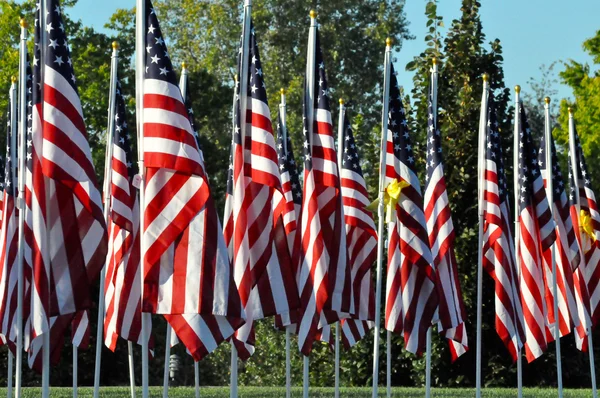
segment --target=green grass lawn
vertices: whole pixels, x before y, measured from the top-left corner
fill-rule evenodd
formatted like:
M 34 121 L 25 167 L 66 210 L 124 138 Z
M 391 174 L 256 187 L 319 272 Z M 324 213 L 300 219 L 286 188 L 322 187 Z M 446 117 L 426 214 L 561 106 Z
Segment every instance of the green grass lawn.
M 266 398 L 285 397 L 285 388 L 273 387 L 240 387 L 239 396 L 243 398 Z M 432 389 L 432 397 L 454 398 L 475 397 L 475 389 L 444 388 Z M 393 388 L 391 397 L 413 398 L 424 398 L 424 388 Z M 229 388 L 223 387 L 201 387 L 201 398 L 229 398 Z M 556 389 L 526 388 L 523 395 L 527 398 L 553 398 L 557 397 Z M 106 387 L 101 389 L 100 397 L 130 398 L 129 389 L 125 387 Z M 370 398 L 372 393 L 370 388 L 341 388 L 341 397 Z M 517 396 L 515 389 L 488 388 L 483 390 L 483 397 L 501 397 L 512 398 Z M 591 390 L 580 389 L 582 390 L 564 390 L 564 398 L 587 398 L 592 396 Z M 194 397 L 194 388 L 171 388 L 169 397 Z M 310 397 L 334 397 L 333 388 L 310 388 Z M 51 398 L 72 398 L 72 391 L 68 388 L 52 388 L 51 393 Z M 23 398 L 36 398 L 42 396 L 39 388 L 25 388 Z M 79 389 L 79 397 L 93 397 L 93 388 L 83 387 Z M 150 397 L 162 397 L 162 388 L 152 387 L 150 393 Z M 292 397 L 302 397 L 302 388 L 296 387 L 292 389 Z M 380 388 L 378 397 L 386 397 L 385 388 Z M 6 389 L 0 389 L 0 397 L 6 395 Z M 141 397 L 141 392 L 139 388 L 137 397 Z

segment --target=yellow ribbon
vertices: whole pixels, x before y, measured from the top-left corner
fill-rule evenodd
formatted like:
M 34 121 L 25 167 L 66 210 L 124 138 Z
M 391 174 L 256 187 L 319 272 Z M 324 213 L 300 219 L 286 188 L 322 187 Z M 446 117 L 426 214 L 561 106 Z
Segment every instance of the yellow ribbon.
M 582 232 L 583 233 L 587 234 L 592 241 L 595 242 L 596 240 L 595 232 L 594 228 L 592 224 L 592 219 L 591 214 L 584 210 L 580 210 L 580 228 Z
M 397 203 L 399 202 L 402 190 L 406 187 L 410 186 L 410 184 L 404 180 L 400 181 L 393 179 L 384 190 L 384 204 L 386 208 L 386 223 L 392 222 L 393 215 L 396 208 Z M 377 199 L 365 208 L 373 212 L 376 212 L 379 205 L 379 199 Z

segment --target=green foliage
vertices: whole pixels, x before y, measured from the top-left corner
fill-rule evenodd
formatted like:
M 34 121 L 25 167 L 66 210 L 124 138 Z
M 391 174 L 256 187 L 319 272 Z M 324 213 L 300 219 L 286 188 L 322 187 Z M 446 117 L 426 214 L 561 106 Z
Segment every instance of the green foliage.
M 285 395 L 285 387 L 239 387 L 239 396 L 243 398 L 262 398 L 281 397 Z M 471 389 L 447 388 L 433 388 L 431 396 L 435 398 L 458 398 L 475 395 L 475 391 Z M 391 397 L 402 398 L 421 398 L 424 394 L 424 390 L 420 388 L 392 388 Z M 553 389 L 525 388 L 522 395 L 526 398 L 552 398 L 557 396 L 557 391 Z M 203 398 L 225 398 L 230 396 L 229 388 L 219 387 L 202 387 L 200 393 Z M 369 398 L 373 395 L 370 388 L 342 388 L 340 390 L 340 396 L 351 398 Z M 516 396 L 516 389 L 484 389 L 481 394 L 485 398 L 507 398 Z M 131 397 L 129 388 L 122 387 L 118 388 L 101 388 L 100 397 L 123 398 Z M 335 394 L 332 388 L 310 387 L 310 397 L 320 398 L 331 397 Z M 169 389 L 169 396 L 174 398 L 183 397 L 190 397 L 194 395 L 194 388 L 180 388 Z M 564 391 L 564 398 L 580 398 L 592 396 L 591 390 L 567 390 Z M 72 390 L 67 388 L 53 388 L 51 392 L 51 398 L 72 398 Z M 38 389 L 29 388 L 23 390 L 23 398 L 29 398 L 39 397 L 42 392 Z M 84 398 L 93 396 L 93 388 L 79 388 L 78 396 Z M 162 387 L 150 387 L 150 397 L 162 397 Z M 291 397 L 302 397 L 302 387 L 292 387 Z M 386 397 L 386 391 L 381 387 L 378 391 L 378 397 Z M 141 396 L 141 389 L 137 388 L 137 396 Z M 5 389 L 0 389 L 0 394 L 6 394 Z
M 600 29 L 594 36 L 583 43 L 584 50 L 591 56 L 593 61 L 592 65 L 584 64 L 571 60 L 564 64 L 564 70 L 559 74 L 562 81 L 573 89 L 574 101 L 562 100 L 560 106 L 559 126 L 554 132 L 558 143 L 568 149 L 568 107 L 573 108 L 577 131 L 580 137 L 585 155 L 589 162 L 595 160 L 600 150 L 600 136 L 598 132 L 600 128 Z M 600 168 L 591 166 L 589 170 L 592 182 L 597 189 L 600 185 Z

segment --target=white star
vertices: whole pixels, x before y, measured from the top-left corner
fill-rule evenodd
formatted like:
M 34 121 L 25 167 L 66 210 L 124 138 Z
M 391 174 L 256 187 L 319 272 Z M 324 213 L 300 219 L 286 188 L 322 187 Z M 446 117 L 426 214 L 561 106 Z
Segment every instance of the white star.
M 49 34 L 52 30 L 54 30 L 53 26 L 52 28 L 52 23 L 48 23 L 46 29 Z
M 150 53 L 151 49 L 152 51 L 152 46 L 147 46 L 149 47 L 146 47 L 147 52 Z
M 166 67 L 164 68 L 159 68 L 160 72 L 160 75 L 163 75 L 164 73 L 165 77 L 168 73 L 168 71 Z
M 148 33 L 154 34 L 154 30 L 157 29 L 151 24 L 148 28 Z
M 155 44 L 163 45 L 164 44 L 164 40 L 160 37 L 156 38 L 155 37 L 156 42 Z
M 155 63 L 158 64 L 158 61 L 162 58 L 160 58 L 156 55 L 152 57 L 151 58 L 151 63 Z
M 65 61 L 63 61 L 61 56 L 56 56 L 56 58 L 54 62 L 54 63 L 58 63 L 60 67 L 64 62 Z
M 54 11 L 56 12 L 54 13 L 60 14 L 61 10 L 60 12 L 60 8 L 57 4 Z
M 324 69 L 324 64 L 322 61 L 319 65 L 320 70 L 321 69 Z
M 255 93 L 256 92 L 258 88 L 254 85 L 252 85 L 251 89 L 252 93 Z
M 49 42 L 49 47 L 52 47 L 54 49 L 59 46 L 57 42 L 57 40 L 49 39 L 50 43 Z

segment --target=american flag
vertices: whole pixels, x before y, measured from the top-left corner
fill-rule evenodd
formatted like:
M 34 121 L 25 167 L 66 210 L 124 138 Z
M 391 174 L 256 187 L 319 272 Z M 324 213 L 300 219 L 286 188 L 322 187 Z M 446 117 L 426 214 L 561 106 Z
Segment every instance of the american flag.
M 17 305 L 17 285 L 19 276 L 17 271 L 18 229 L 18 210 L 16 204 L 18 189 L 17 168 L 18 164 L 17 135 L 16 110 L 17 92 L 16 83 L 11 88 L 10 103 L 7 115 L 7 126 L 6 135 L 7 139 L 4 176 L 1 195 L 3 207 L 2 211 L 3 217 L 0 228 L 0 334 L 3 340 L 7 340 L 14 355 L 17 335 L 16 315 Z
M 274 191 L 282 192 L 278 155 L 270 118 L 263 72 L 255 29 L 250 22 L 249 43 L 247 58 L 248 62 L 247 90 L 245 97 L 239 91 L 236 98 L 233 149 L 233 192 L 228 197 L 232 211 L 225 233 L 234 267 L 236 283 L 246 314 L 246 324 L 237 330 L 233 340 L 241 360 L 247 360 L 254 351 L 255 338 L 252 321 L 279 314 L 286 324 L 290 324 L 291 315 L 298 307 L 298 297 L 282 212 L 274 216 Z M 243 47 L 239 59 L 244 60 Z M 242 98 L 247 98 L 246 104 L 242 104 Z M 241 83 L 236 89 L 242 90 Z
M 455 234 L 445 180 L 442 151 L 441 133 L 437 126 L 437 110 L 433 106 L 433 93 L 428 97 L 428 120 L 427 137 L 426 180 L 424 198 L 424 210 L 432 255 L 436 272 L 436 288 L 439 299 L 438 309 L 439 323 L 438 329 L 444 332 L 449 344 L 451 355 L 453 361 L 468 350 L 468 343 L 465 325 L 466 313 L 463 301 L 454 249 Z
M 371 212 L 365 208 L 370 204 L 366 183 L 364 179 L 357 147 L 347 111 L 345 111 L 343 121 L 343 135 L 342 142 L 338 143 L 339 149 L 342 153 L 341 174 L 341 191 L 344 209 L 346 240 L 348 247 L 348 266 L 351 272 L 352 288 L 351 312 L 353 317 L 341 320 L 342 342 L 347 350 L 361 340 L 372 326 L 375 316 L 375 296 L 371 269 L 377 255 L 377 236 L 376 227 Z
M 302 187 L 300 183 L 297 165 L 293 152 L 292 143 L 289 134 L 284 142 L 281 114 L 279 114 L 277 128 L 278 132 L 277 145 L 277 150 L 282 186 L 282 191 L 275 191 L 273 198 L 273 216 L 275 221 L 281 219 L 284 229 L 287 242 L 288 251 L 291 257 L 291 263 L 283 266 L 288 267 L 292 274 L 293 278 L 293 286 L 289 287 L 290 291 L 298 297 L 298 289 L 297 284 L 299 267 L 300 245 L 298 230 L 302 200 Z M 299 310 L 294 313 L 290 313 L 288 317 L 276 316 L 276 326 L 280 328 L 289 323 L 290 330 L 296 331 L 299 317 Z M 275 244 L 281 244 L 281 241 Z
M 146 55 L 143 85 L 144 158 L 146 170 L 144 203 L 140 204 L 144 213 L 143 250 L 141 254 L 144 280 L 143 312 L 163 314 L 194 359 L 199 360 L 212 351 L 242 324 L 244 315 L 233 279 L 233 273 L 198 146 L 174 72 L 156 14 L 151 3 L 146 0 L 145 43 Z
M 141 344 L 141 279 L 140 262 L 139 203 L 136 189 L 133 185 L 133 180 L 137 172 L 136 154 L 132 149 L 132 140 L 127 119 L 125 102 L 120 81 L 117 80 L 116 86 L 114 119 L 110 121 L 114 130 L 112 156 L 110 163 L 111 173 L 109 187 L 111 199 L 107 202 L 109 218 L 109 250 L 106 263 L 104 329 L 104 343 L 113 352 L 116 348 L 118 337 Z
M 580 140 L 573 120 L 573 130 L 570 138 L 574 152 L 570 150 L 570 191 L 569 195 L 571 206 L 571 215 L 582 255 L 574 276 L 574 280 L 580 325 L 576 329 L 575 335 L 577 347 L 586 352 L 588 348 L 587 334 L 597 323 L 600 316 L 600 269 L 598 265 L 600 261 L 600 215 L 592 186 L 591 177 L 589 173 Z M 578 180 L 579 192 L 577 196 L 575 179 Z
M 538 158 L 538 151 L 533 141 L 525 110 L 521 102 L 518 109 L 520 123 L 519 127 L 518 148 L 514 148 L 518 156 L 518 170 L 516 174 L 518 191 L 518 212 L 519 231 L 516 248 L 520 266 L 520 287 L 525 325 L 525 339 L 526 358 L 530 362 L 541 356 L 547 347 L 547 337 L 550 333 L 547 327 L 546 320 L 547 308 L 544 300 L 545 290 L 545 279 L 542 258 L 542 253 L 552 246 L 556 238 L 555 225 L 545 191 Z
M 420 184 L 417 175 L 414 155 L 399 86 L 393 66 L 391 65 L 389 88 L 389 107 L 385 165 L 385 187 L 395 180 L 410 184 L 402 190 L 391 221 L 388 225 L 389 237 L 387 279 L 386 286 L 386 305 L 385 326 L 387 330 L 397 333 L 403 333 L 406 348 L 409 352 L 421 354 L 425 347 L 427 331 L 431 325 L 438 301 L 435 285 L 435 271 L 429 243 Z
M 525 339 L 523 320 L 523 314 L 519 291 L 519 280 L 515 257 L 510 210 L 509 195 L 501 137 L 499 132 L 494 98 L 490 92 L 487 106 L 488 118 L 485 142 L 484 186 L 480 188 L 483 192 L 484 232 L 482 253 L 483 266 L 495 282 L 495 329 L 512 358 L 513 362 L 517 360 L 519 351 L 523 346 Z
M 31 193 L 31 217 L 25 216 L 30 222 L 30 236 L 25 238 L 31 250 L 31 261 L 33 276 L 33 288 L 31 294 L 31 318 L 32 338 L 36 338 L 51 329 L 70 323 L 76 312 L 84 311 L 90 307 L 92 284 L 102 268 L 107 250 L 107 234 L 103 214 L 101 197 L 98 189 L 74 73 L 60 7 L 58 0 L 45 0 L 46 15 L 37 14 L 36 21 L 35 55 L 33 60 L 34 78 L 32 125 L 31 154 L 31 183 L 28 188 Z M 89 327 L 84 314 L 78 314 L 72 327 L 81 331 Z M 52 352 L 60 352 L 60 347 L 52 336 L 62 334 L 57 330 L 51 335 Z M 42 21 L 47 34 L 47 42 L 40 42 L 40 29 Z M 86 333 L 75 333 L 75 344 L 86 343 L 78 338 Z
M 552 171 L 553 202 L 552 207 L 553 218 L 557 226 L 557 235 L 555 255 L 558 308 L 558 315 L 554 310 L 554 296 L 552 258 L 552 251 L 549 249 L 543 252 L 544 273 L 546 278 L 546 290 L 547 324 L 551 335 L 547 336 L 549 341 L 556 339 L 554 325 L 558 321 L 559 337 L 569 334 L 574 326 L 579 326 L 579 321 L 573 279 L 573 272 L 578 266 L 580 259 L 579 247 L 576 239 L 572 221 L 570 215 L 570 208 L 565 186 L 559 166 L 554 141 L 550 133 L 551 164 L 547 164 L 546 141 L 545 134 L 541 141 L 538 162 L 547 192 L 549 192 L 548 173 L 550 167 Z
M 350 270 L 346 265 L 346 243 L 340 182 L 329 101 L 329 93 L 318 31 L 315 27 L 315 48 L 309 48 L 309 52 L 314 51 L 314 64 L 308 63 L 307 72 L 314 71 L 314 87 L 305 86 L 304 111 L 304 182 L 300 232 L 301 254 L 298 284 L 303 313 L 298 330 L 298 340 L 300 351 L 305 355 L 309 355 L 320 328 L 348 316 L 351 306 L 351 289 Z M 311 103 L 309 92 L 314 89 L 314 102 Z

